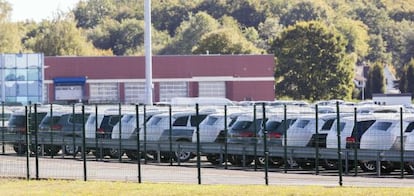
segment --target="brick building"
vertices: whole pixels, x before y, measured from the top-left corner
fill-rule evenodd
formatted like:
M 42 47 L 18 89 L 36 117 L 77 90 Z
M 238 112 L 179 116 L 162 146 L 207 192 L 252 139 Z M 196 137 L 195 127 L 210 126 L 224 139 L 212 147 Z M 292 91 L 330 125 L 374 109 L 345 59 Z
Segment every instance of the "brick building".
M 173 97 L 224 97 L 234 101 L 249 100 L 274 100 L 274 55 L 203 55 L 167 56 L 153 56 L 153 102 L 168 101 Z M 143 103 L 145 99 L 145 56 L 111 56 L 109 57 L 45 57 L 44 93 L 46 102 L 76 102 L 80 100 L 91 103 Z

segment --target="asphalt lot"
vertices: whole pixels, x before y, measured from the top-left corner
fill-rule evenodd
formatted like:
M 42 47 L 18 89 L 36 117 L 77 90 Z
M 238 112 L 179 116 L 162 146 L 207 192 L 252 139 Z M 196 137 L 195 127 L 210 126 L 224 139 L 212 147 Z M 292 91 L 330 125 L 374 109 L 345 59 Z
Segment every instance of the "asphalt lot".
M 84 180 L 83 160 L 79 158 L 57 156 L 53 158 L 46 157 L 38 159 L 38 168 L 36 168 L 36 160 L 33 156 L 29 158 L 30 178 L 36 178 L 36 170 L 39 171 L 39 178 L 46 179 L 69 179 Z M 141 160 L 141 178 L 142 182 L 163 183 L 173 183 L 198 184 L 198 172 L 195 162 L 183 164 L 178 167 L 176 162 L 172 167 L 167 163 L 160 164 L 156 163 L 149 163 L 145 164 Z M 201 174 L 201 184 L 223 184 L 246 185 L 265 185 L 265 173 L 263 169 L 254 170 L 254 167 L 244 168 L 233 168 L 225 169 L 222 167 L 214 167 L 204 162 L 200 170 Z M 125 162 L 120 164 L 118 160 L 108 159 L 96 161 L 93 157 L 88 157 L 86 164 L 87 180 L 100 180 L 121 181 L 138 182 L 138 162 Z M 330 186 L 339 186 L 339 177 L 336 172 L 327 172 L 321 171 L 321 175 L 315 175 L 313 171 L 291 170 L 285 173 L 281 169 L 268 171 L 268 185 L 307 185 Z M 404 179 L 399 178 L 398 174 L 378 177 L 374 174 L 360 174 L 356 177 L 351 173 L 342 177 L 342 182 L 343 186 L 363 187 L 414 187 L 414 179 L 413 175 L 406 175 Z M 4 155 L 0 155 L 0 177 L 26 178 L 27 174 L 26 156 Z

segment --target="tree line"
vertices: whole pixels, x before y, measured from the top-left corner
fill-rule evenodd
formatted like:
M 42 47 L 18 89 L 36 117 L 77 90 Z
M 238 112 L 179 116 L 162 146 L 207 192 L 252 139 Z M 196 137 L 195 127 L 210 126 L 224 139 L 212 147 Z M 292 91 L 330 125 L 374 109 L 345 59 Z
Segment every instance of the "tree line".
M 162 55 L 204 54 L 275 54 L 276 59 L 275 74 L 276 96 L 311 100 L 337 98 L 348 99 L 359 97 L 359 93 L 352 83 L 355 65 L 367 64 L 372 66 L 376 65 L 393 67 L 399 80 L 399 87 L 402 92 L 413 92 L 412 71 L 412 59 L 414 55 L 414 1 L 378 0 L 340 0 L 336 1 L 326 0 L 300 0 L 296 1 L 276 0 L 152 0 L 152 34 L 153 54 Z M 144 0 L 82 0 L 71 11 L 57 11 L 53 19 L 38 22 L 30 21 L 10 22 L 11 4 L 6 0 L 0 0 L 0 53 L 21 52 L 40 52 L 48 56 L 75 55 L 79 56 L 94 55 L 144 55 Z M 372 93 L 381 93 L 374 89 L 384 89 L 372 86 L 367 88 Z M 385 82 L 374 83 L 368 78 L 367 85 L 377 85 Z

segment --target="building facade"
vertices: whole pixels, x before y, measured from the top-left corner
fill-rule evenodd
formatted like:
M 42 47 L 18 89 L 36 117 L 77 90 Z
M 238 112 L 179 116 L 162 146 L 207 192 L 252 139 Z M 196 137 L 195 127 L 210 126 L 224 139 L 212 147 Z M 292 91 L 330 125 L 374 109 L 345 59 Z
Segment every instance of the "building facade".
M 274 100 L 275 96 L 274 87 L 274 55 L 203 55 L 167 56 L 153 56 L 153 102 L 167 102 L 174 97 L 223 97 L 234 101 L 251 100 Z M 144 103 L 145 97 L 145 56 L 124 56 L 120 57 L 112 56 L 110 57 L 45 57 L 45 91 L 46 102 L 51 103 L 60 102 L 64 103 L 81 101 L 91 103 Z

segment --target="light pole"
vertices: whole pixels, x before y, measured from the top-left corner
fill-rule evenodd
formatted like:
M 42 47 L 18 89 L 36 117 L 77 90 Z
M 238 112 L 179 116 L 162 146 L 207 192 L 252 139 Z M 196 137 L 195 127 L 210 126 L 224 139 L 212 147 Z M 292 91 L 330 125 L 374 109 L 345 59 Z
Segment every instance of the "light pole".
M 153 104 L 153 100 L 152 75 L 152 57 L 151 36 L 151 0 L 145 0 L 144 3 L 144 12 L 145 30 L 144 34 L 145 56 L 145 73 L 146 81 L 145 88 L 146 100 L 146 104 L 151 105 Z

